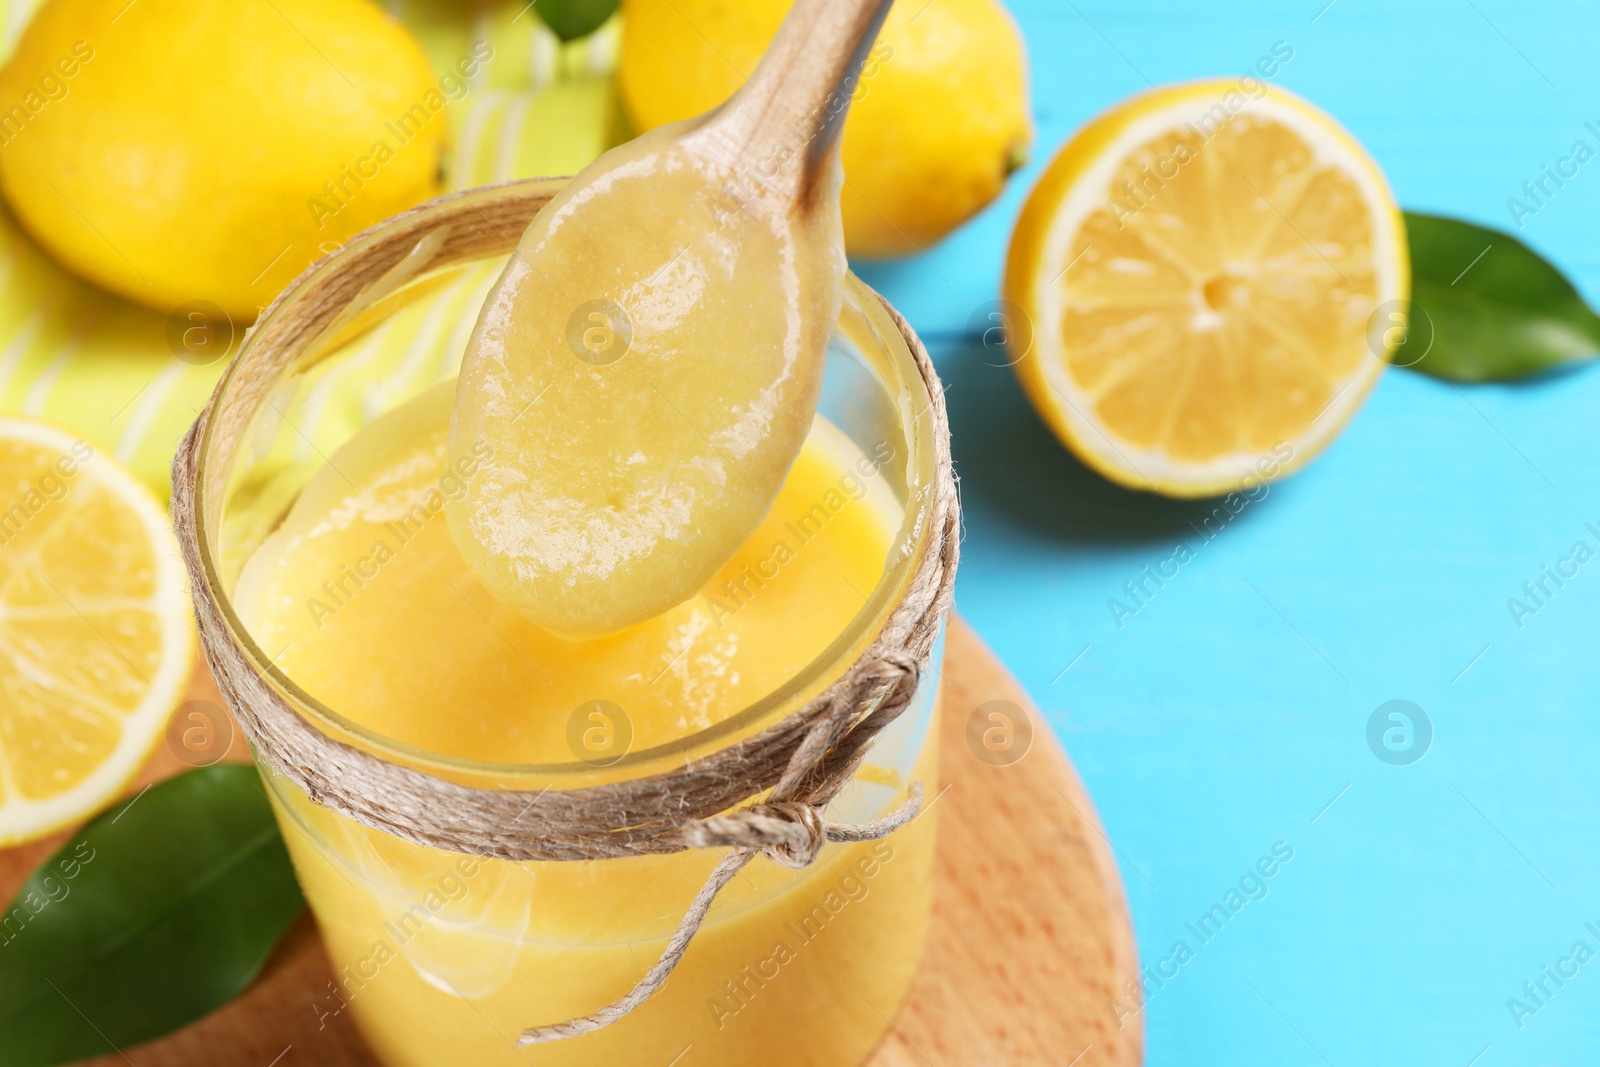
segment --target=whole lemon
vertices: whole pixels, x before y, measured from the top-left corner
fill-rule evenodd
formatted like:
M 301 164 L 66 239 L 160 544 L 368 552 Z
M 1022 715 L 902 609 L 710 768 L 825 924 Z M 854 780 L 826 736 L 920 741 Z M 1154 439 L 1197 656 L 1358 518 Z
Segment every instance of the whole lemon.
M 847 248 L 854 256 L 881 257 L 911 254 L 939 240 L 999 195 L 1007 176 L 1023 164 L 1032 138 L 1025 48 L 1009 13 L 994 0 L 903 0 L 892 9 L 865 66 L 844 130 L 842 148 L 846 182 L 841 201 Z M 753 71 L 791 5 L 791 0 L 625 0 L 619 75 L 621 91 L 631 119 L 640 131 L 709 111 L 735 92 Z
M 0 75 L 0 185 L 23 225 L 67 266 L 110 289 L 164 311 L 195 301 L 213 302 L 236 318 L 247 320 L 311 262 L 356 232 L 434 194 L 446 124 L 444 101 L 418 44 L 403 26 L 365 0 L 45 0 Z

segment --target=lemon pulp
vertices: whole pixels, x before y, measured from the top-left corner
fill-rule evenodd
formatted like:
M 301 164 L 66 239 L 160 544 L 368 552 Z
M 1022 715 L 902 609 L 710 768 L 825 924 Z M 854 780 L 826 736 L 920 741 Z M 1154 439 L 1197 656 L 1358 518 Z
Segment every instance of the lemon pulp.
M 131 473 L 63 430 L 20 418 L 0 418 L 0 846 L 39 836 L 89 814 L 114 798 L 143 762 L 188 683 L 195 642 L 187 594 L 175 542 L 161 507 Z
M 1365 359 L 1364 324 L 1377 299 L 1378 280 L 1372 264 L 1375 227 L 1352 180 L 1335 168 L 1317 166 L 1309 145 L 1284 125 L 1244 114 L 1202 147 L 1190 132 L 1166 132 L 1135 150 L 1112 179 L 1112 189 L 1136 188 L 1150 162 L 1192 152 L 1196 173 L 1184 173 L 1151 196 L 1147 210 L 1099 208 L 1080 229 L 1072 249 L 1079 263 L 1062 282 L 1067 308 L 1061 327 L 1069 372 L 1094 401 L 1094 411 L 1135 446 L 1163 448 L 1176 459 L 1204 461 L 1238 450 L 1263 451 L 1296 434 L 1328 403 L 1338 385 Z
M 1382 174 L 1344 130 L 1304 101 L 1275 88 L 1252 100 L 1222 82 L 1159 89 L 1120 105 L 1085 128 L 1062 150 L 1022 213 L 1008 260 L 1006 294 L 1032 319 L 1034 347 L 1016 366 L 1031 399 L 1067 444 L 1091 465 L 1127 484 L 1188 496 L 1225 492 L 1249 479 L 1282 475 L 1310 459 L 1348 421 L 1384 367 L 1385 341 L 1369 336 L 1368 322 L 1378 307 L 1406 298 L 1409 279 L 1403 225 Z

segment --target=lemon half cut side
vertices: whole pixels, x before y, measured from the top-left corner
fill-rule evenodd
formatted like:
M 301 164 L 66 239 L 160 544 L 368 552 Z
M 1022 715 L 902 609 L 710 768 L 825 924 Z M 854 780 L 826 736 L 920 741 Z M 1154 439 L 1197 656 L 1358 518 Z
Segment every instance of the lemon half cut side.
M 1373 329 L 1386 307 L 1403 312 L 1409 293 L 1409 263 L 1402 217 L 1381 171 L 1356 141 L 1330 117 L 1288 91 L 1258 86 L 1252 94 L 1234 80 L 1163 87 L 1130 99 L 1091 122 L 1064 146 L 1031 194 L 1017 223 L 1007 262 L 1005 296 L 1030 318 L 1035 343 L 1014 368 L 1032 402 L 1060 439 L 1084 462 L 1118 483 L 1179 497 L 1217 496 L 1293 472 L 1321 451 L 1357 411 L 1399 339 L 1394 330 Z
M 0 847 L 40 837 L 97 811 L 118 796 L 149 755 L 186 688 L 194 662 L 195 638 L 185 576 L 166 514 L 148 488 L 112 458 L 64 430 L 30 419 L 0 416 Z

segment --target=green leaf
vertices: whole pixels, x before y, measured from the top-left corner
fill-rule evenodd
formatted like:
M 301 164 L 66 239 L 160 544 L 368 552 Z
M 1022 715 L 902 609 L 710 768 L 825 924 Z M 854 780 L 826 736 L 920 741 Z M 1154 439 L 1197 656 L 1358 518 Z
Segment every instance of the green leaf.
M 1563 363 L 1593 358 L 1600 349 L 1600 319 L 1558 269 L 1512 235 L 1450 218 L 1407 212 L 1405 216 L 1412 263 L 1413 285 L 1410 330 L 1391 362 L 1434 376 L 1455 381 L 1476 382 L 1522 378 Z
M 614 14 L 619 5 L 619 0 L 535 0 L 534 9 L 549 28 L 563 41 L 570 41 L 587 35 L 601 26 Z
M 161 783 L 94 820 L 35 872 L 0 919 L 0 1067 L 43 1067 L 107 1053 L 166 1034 L 210 1012 L 247 988 L 304 902 L 255 767 L 227 764 L 191 771 Z

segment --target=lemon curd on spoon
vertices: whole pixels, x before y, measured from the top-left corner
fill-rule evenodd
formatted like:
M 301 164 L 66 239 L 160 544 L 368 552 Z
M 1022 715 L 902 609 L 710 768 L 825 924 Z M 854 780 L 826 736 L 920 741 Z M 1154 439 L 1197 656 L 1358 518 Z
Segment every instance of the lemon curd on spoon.
M 486 304 L 465 356 L 450 435 L 452 457 L 490 449 L 481 474 L 445 510 L 463 555 L 495 597 L 552 630 L 569 634 L 606 633 L 653 617 L 690 597 L 746 540 L 773 500 L 810 427 L 845 268 L 837 195 L 842 176 L 835 147 L 819 160 L 801 210 L 780 190 L 742 185 L 740 171 L 697 147 L 704 120 L 659 128 L 600 157 L 537 215 Z
M 846 268 L 839 203 L 841 126 L 863 62 L 891 0 L 805 0 L 793 8 L 755 74 L 730 101 L 707 115 L 654 130 L 597 158 L 536 215 L 484 306 L 462 366 L 448 445 L 457 459 L 487 448 L 482 473 L 445 512 L 463 556 L 495 597 L 551 631 L 575 636 L 609 633 L 657 616 L 692 595 L 749 536 L 772 502 L 810 427 Z

